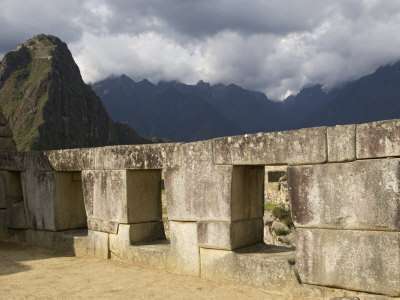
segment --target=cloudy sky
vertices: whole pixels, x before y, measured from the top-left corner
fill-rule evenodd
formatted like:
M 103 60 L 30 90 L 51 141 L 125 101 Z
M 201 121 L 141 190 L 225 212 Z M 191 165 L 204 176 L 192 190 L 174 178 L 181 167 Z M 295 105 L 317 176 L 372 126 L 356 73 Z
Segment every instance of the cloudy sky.
M 282 99 L 288 94 L 298 92 L 303 86 L 320 83 L 327 89 L 344 82 L 368 74 L 380 66 L 400 60 L 400 0 L 394 0 L 246 0 L 112 0 L 0 0 L 0 57 L 27 39 L 39 33 L 53 34 L 67 42 L 86 82 L 94 82 L 113 74 L 118 75 L 124 73 L 136 80 L 147 78 L 155 83 L 161 80 L 178 80 L 185 83 L 193 84 L 200 80 L 216 83 L 235 83 L 249 89 L 262 91 L 271 99 Z

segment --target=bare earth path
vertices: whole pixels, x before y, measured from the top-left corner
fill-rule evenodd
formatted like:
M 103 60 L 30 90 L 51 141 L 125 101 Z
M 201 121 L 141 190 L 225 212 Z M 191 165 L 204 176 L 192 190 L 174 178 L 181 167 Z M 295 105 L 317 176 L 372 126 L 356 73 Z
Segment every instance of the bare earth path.
M 246 286 L 235 284 L 221 284 L 189 276 L 184 276 L 158 271 L 138 268 L 134 266 L 113 261 L 90 258 L 81 258 L 57 256 L 53 253 L 42 249 L 0 241 L 0 299 L 69 299 L 73 298 L 90 299 L 226 299 L 272 299 L 276 300 L 291 299 L 286 296 L 272 295 L 261 290 Z

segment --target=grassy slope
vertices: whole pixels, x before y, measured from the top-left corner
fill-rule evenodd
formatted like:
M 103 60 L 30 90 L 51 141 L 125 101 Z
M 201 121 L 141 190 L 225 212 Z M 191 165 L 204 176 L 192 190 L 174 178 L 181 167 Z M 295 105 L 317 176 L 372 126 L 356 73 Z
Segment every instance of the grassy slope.
M 4 115 L 9 118 L 16 142 L 18 150 L 30 150 L 32 145 L 39 139 L 38 127 L 44 122 L 43 117 L 43 108 L 49 97 L 48 90 L 49 82 L 48 77 L 51 67 L 51 58 L 42 58 L 32 60 L 28 65 L 17 68 L 5 82 L 0 95 L 0 105 L 2 106 Z M 35 55 L 35 49 L 29 49 L 29 53 L 32 59 Z

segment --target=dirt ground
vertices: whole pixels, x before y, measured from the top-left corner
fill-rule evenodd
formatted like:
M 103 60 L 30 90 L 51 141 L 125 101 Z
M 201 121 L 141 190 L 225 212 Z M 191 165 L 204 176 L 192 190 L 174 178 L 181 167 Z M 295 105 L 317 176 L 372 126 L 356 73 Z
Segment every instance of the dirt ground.
M 57 256 L 52 252 L 32 247 L 0 241 L 0 299 L 123 299 L 254 299 L 272 299 L 276 300 L 291 299 L 286 296 L 269 294 L 261 290 L 247 286 L 236 284 L 224 284 L 213 282 L 190 276 L 185 276 L 147 269 L 141 269 L 134 266 L 113 261 L 90 258 L 82 258 Z

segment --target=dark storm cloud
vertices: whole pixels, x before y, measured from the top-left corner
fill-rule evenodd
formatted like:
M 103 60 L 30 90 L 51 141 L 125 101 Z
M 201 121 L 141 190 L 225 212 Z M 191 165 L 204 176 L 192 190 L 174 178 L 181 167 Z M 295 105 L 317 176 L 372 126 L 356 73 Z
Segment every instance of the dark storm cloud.
M 266 33 L 283 34 L 293 31 L 309 30 L 318 24 L 330 12 L 330 5 L 323 4 L 323 1 L 312 0 L 298 1 L 277 0 L 265 1 L 245 1 L 231 0 L 213 1 L 207 0 L 203 1 L 183 0 L 159 1 L 121 1 L 109 1 L 109 7 L 115 14 L 109 19 L 110 30 L 118 31 L 122 28 L 128 31 L 134 30 L 142 18 L 154 18 L 160 20 L 162 26 L 167 25 L 168 29 L 172 29 L 181 34 L 201 38 L 208 35 L 213 35 L 221 31 L 227 30 L 238 31 L 246 34 L 253 33 Z M 149 21 L 149 28 L 157 26 Z
M 400 59 L 400 38 L 397 33 L 400 29 L 400 0 L 352 0 L 332 1 L 310 0 L 256 0 L 252 1 L 242 0 L 196 0 L 119 0 L 113 1 L 99 0 L 71 1 L 49 0 L 30 0 L 24 1 L 0 0 L 0 54 L 13 49 L 16 45 L 38 33 L 55 34 L 68 43 L 86 81 L 96 81 L 111 74 L 126 73 L 135 79 L 148 78 L 154 81 L 175 79 L 191 84 L 201 79 L 214 83 L 221 82 L 225 83 L 234 82 L 247 88 L 263 91 L 272 98 L 279 99 L 290 93 L 294 93 L 307 84 L 321 83 L 327 88 L 364 75 L 380 66 Z
M 0 52 L 4 52 L 12 50 L 19 44 L 39 33 L 47 33 L 56 35 L 67 41 L 74 41 L 80 39 L 82 32 L 80 25 L 75 23 L 74 18 L 83 12 L 79 1 L 61 1 L 57 0 L 51 1 L 29 0 L 25 1 L 20 1 L 0 0 Z

